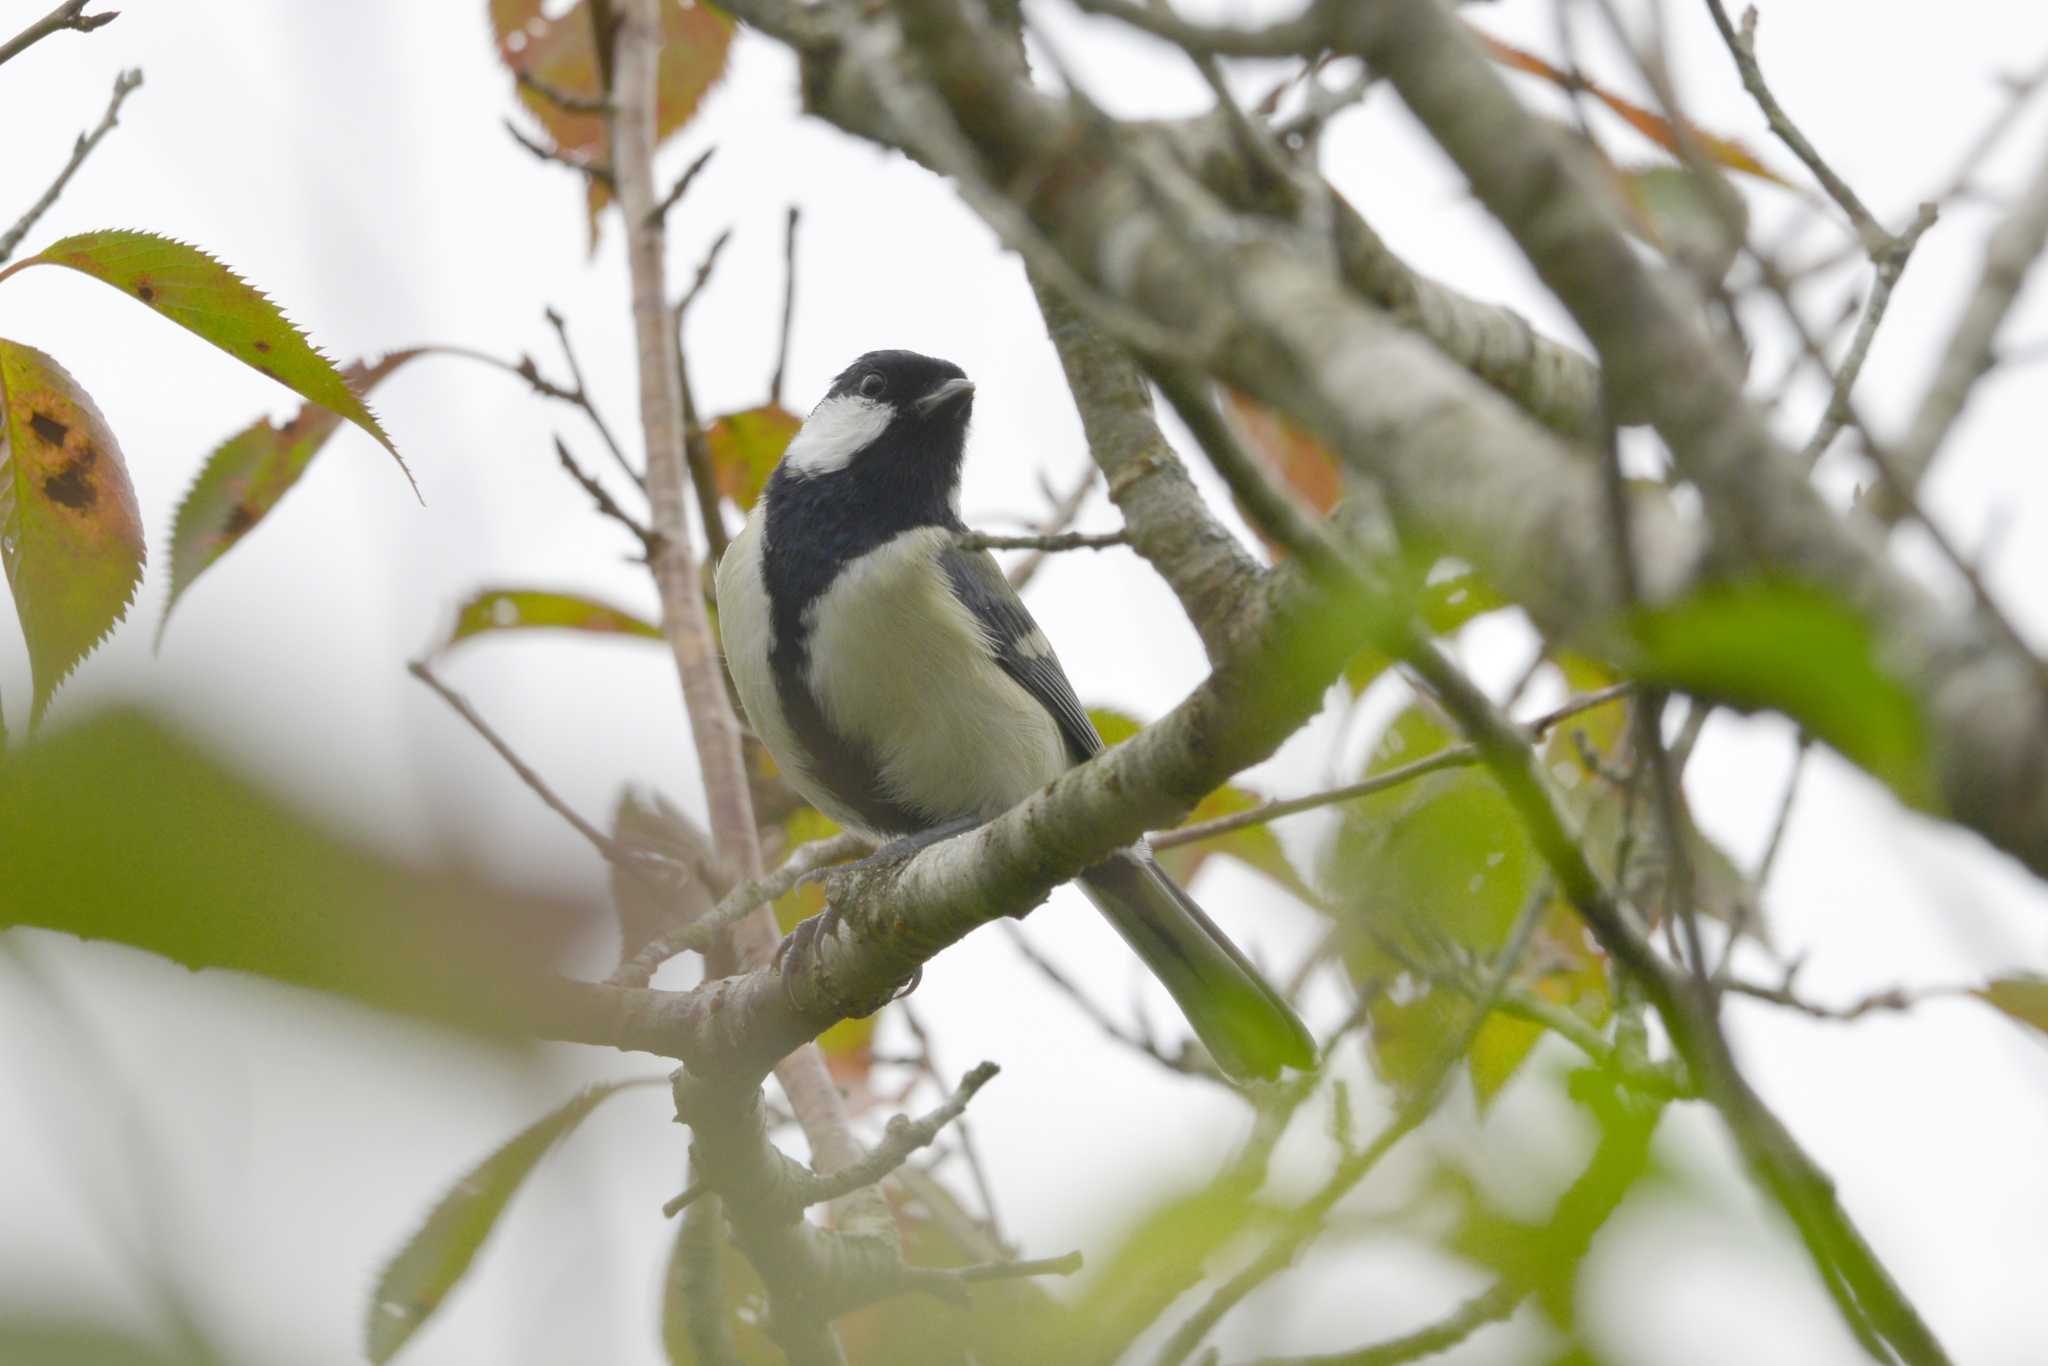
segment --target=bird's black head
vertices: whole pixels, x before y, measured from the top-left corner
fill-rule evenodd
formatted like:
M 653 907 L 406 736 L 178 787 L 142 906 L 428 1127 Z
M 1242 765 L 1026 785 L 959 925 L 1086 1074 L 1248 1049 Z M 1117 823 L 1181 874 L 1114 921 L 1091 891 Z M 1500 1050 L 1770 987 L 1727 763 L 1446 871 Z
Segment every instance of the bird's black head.
M 791 442 L 770 486 L 770 496 L 793 494 L 801 482 L 806 497 L 849 498 L 892 506 L 900 512 L 928 510 L 935 516 L 949 507 L 957 491 L 974 388 L 957 364 L 904 350 L 867 352 L 840 373 Z

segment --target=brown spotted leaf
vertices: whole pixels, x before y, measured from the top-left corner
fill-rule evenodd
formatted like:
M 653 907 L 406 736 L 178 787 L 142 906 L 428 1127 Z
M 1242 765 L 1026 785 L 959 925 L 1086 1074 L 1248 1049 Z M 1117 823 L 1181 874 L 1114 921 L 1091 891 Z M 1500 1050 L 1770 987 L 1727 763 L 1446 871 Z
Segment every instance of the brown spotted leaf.
M 581 0 L 550 18 L 543 0 L 489 0 L 490 19 L 500 58 L 510 70 L 583 103 L 596 101 L 602 93 L 589 6 Z M 657 140 L 665 140 L 691 119 L 703 96 L 724 72 L 734 26 L 730 16 L 696 0 L 662 0 L 662 42 L 657 73 Z M 516 91 L 525 108 L 541 124 L 556 151 L 589 165 L 601 165 L 608 154 L 603 120 L 594 110 L 566 109 L 532 87 L 521 85 Z M 597 216 L 611 196 L 594 178 L 587 189 L 594 249 Z
M 657 1077 L 591 1085 L 514 1136 L 469 1172 L 430 1211 L 424 1224 L 384 1269 L 374 1292 L 365 1331 L 365 1352 L 373 1363 L 387 1362 L 407 1342 L 459 1282 L 516 1191 L 542 1158 L 602 1102 L 626 1089 L 660 1083 Z
M 4 391 L 4 439 L 0 439 L 0 552 L 30 656 L 33 681 L 32 719 L 39 718 L 59 684 L 125 614 L 141 575 L 145 551 L 136 500 L 119 446 L 91 399 L 56 361 L 34 348 L 0 339 L 0 391 Z
M 706 429 L 705 437 L 711 456 L 714 477 L 719 493 L 744 511 L 751 509 L 802 421 L 776 403 L 721 416 Z
M 549 628 L 659 640 L 664 638 L 659 627 L 630 612 L 575 593 L 519 588 L 489 588 L 477 592 L 459 606 L 455 625 L 441 651 L 478 636 L 499 631 Z
M 413 478 L 384 430 L 342 373 L 266 296 L 212 256 L 194 246 L 146 232 L 108 229 L 64 238 L 19 265 L 52 264 L 68 267 L 106 282 L 303 397 L 360 426 L 389 451 L 409 480 Z
M 160 644 L 172 611 L 196 578 L 234 547 L 282 500 L 340 425 L 342 416 L 330 408 L 309 402 L 282 427 L 261 417 L 212 451 L 178 508 L 173 522 L 169 592 L 156 640 Z M 349 390 L 360 397 L 420 351 L 403 349 L 374 362 L 354 362 L 341 373 Z

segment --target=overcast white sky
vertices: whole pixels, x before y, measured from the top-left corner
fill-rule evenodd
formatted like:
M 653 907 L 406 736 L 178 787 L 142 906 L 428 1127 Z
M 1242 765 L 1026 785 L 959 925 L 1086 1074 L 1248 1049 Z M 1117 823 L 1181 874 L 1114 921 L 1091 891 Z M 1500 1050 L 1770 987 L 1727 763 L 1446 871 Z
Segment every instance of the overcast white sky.
M 587 892 L 602 885 L 598 861 L 402 670 L 470 589 L 495 583 L 580 587 L 652 611 L 646 580 L 553 467 L 552 431 L 596 461 L 588 430 L 499 375 L 453 360 L 422 361 L 380 390 L 376 404 L 425 491 L 422 509 L 382 451 L 346 431 L 265 527 L 194 589 L 154 659 L 170 514 L 205 452 L 255 414 L 291 411 L 283 391 L 82 276 L 36 270 L 0 290 L 0 333 L 55 354 L 94 395 L 128 455 L 155 558 L 129 622 L 62 694 L 52 725 L 123 698 L 171 710 L 346 824 L 402 849 L 463 848 L 507 876 Z M 578 186 L 515 147 L 499 125 L 511 103 L 480 4 L 137 2 L 90 38 L 62 34 L 0 70 L 0 219 L 10 220 L 98 115 L 119 67 L 147 70 L 124 120 L 24 248 L 88 227 L 138 226 L 198 242 L 274 295 L 335 356 L 440 340 L 555 360 L 540 310 L 560 308 L 616 424 L 632 429 L 633 381 L 617 233 L 586 262 Z M 586 1078 L 662 1071 L 659 1063 L 566 1047 L 515 1060 L 280 989 L 184 973 L 118 950 L 30 938 L 30 955 L 90 1017 L 116 1066 L 84 1068 L 36 997 L 0 988 L 0 1264 L 7 1302 L 150 1311 L 127 1249 L 159 1220 L 211 1328 L 254 1361 L 355 1361 L 364 1296 L 379 1263 L 461 1169 Z M 1064 485 L 1086 465 L 1078 427 L 1016 263 L 936 181 L 798 115 L 792 63 L 771 44 L 743 35 L 726 82 L 666 157 L 721 149 L 673 225 L 678 277 L 726 225 L 736 237 L 691 327 L 691 366 L 709 412 L 758 402 L 773 361 L 784 206 L 805 208 L 789 401 L 801 411 L 855 353 L 903 345 L 955 358 L 981 384 L 965 502 L 972 521 L 1034 511 L 1041 472 Z M 2013 1366 L 2048 1360 L 2048 1049 L 1979 1005 L 1958 1001 L 1843 1028 L 1736 1006 L 1737 1040 L 1759 1086 L 1837 1179 L 1848 1205 L 1960 1362 Z M 1092 1252 L 1144 1198 L 1201 1176 L 1238 1136 L 1236 1107 L 1117 1055 L 988 933 L 935 963 L 917 997 L 955 1070 L 988 1056 L 1006 1069 L 973 1107 L 1011 1233 L 1032 1253 Z M 1819 998 L 2048 966 L 2048 895 L 2000 855 L 1909 815 L 1839 763 L 1813 766 L 1769 901 L 1773 925 Z M 682 1148 L 659 1089 L 603 1110 L 525 1193 L 463 1292 L 409 1350 L 413 1362 L 655 1362 L 654 1296 Z M 2048 8 L 1986 0 L 1921 7 L 1767 3 L 1763 55 L 1785 102 L 1877 212 L 1897 224 L 1938 184 L 1999 99 L 1993 77 L 2048 57 Z M 1632 1202 L 1597 1247 L 1585 1291 L 1595 1339 L 1618 1359 L 1658 1366 L 1859 1361 L 1792 1240 L 1743 1183 L 1708 1116 L 1668 1119 L 1662 1151 L 1719 1198 Z M 701 806 L 667 655 L 630 645 L 526 639 L 478 645 L 446 673 L 581 810 L 601 816 L 626 780 Z M 1385 91 L 1330 140 L 1330 174 L 1414 263 L 1565 335 L 1570 329 Z M 1031 594 L 1084 699 L 1156 716 L 1202 676 L 1200 648 L 1159 585 L 1128 555 L 1058 558 Z M 1966 546 L 1998 532 L 1989 578 L 2034 640 L 2048 640 L 2039 370 L 1990 383 L 1935 480 L 1931 503 Z M 1332 1257 L 1247 1303 L 1220 1336 L 1228 1355 L 1352 1346 L 1431 1318 L 1477 1280 L 1411 1244 L 1381 1241 Z M 1922 242 L 1865 378 L 1865 410 L 1887 423 L 1910 411 L 1991 220 L 1962 208 Z M 1783 726 L 1717 719 L 1691 770 L 1701 820 L 1746 859 L 1760 848 L 1790 751 Z M 1048 2 L 1032 8 L 1100 99 L 1121 113 L 1189 111 L 1207 98 L 1184 65 Z M 1553 1182 L 1574 1170 L 1587 1135 L 1539 1086 L 1512 1087 L 1467 1146 L 1480 1162 Z M 1697 3 L 1667 5 L 1679 83 L 1704 124 L 1745 135 L 1780 167 Z M 1142 988 L 1133 962 L 1073 896 L 1032 917 L 1032 935 L 1118 1006 Z M 1246 873 L 1216 867 L 1200 896 L 1269 962 L 1292 963 L 1315 928 Z M 1326 719 L 1252 777 L 1266 792 L 1306 791 L 1341 766 Z M 1553 52 L 1550 5 L 1519 0 L 1472 11 L 1491 30 Z M 1461 649 L 1482 676 L 1505 677 L 1525 649 L 1513 628 L 1484 626 Z M 16 632 L 0 626 L 0 695 L 21 724 L 29 676 Z M 1443 1360 L 1513 1361 L 1537 1339 L 1523 1319 Z M 1992 167 L 2004 184 L 2039 160 L 2048 124 L 2031 117 Z M 2048 310 L 2034 297 L 2010 332 L 2021 343 L 2048 337 Z M 1283 834 L 1306 859 L 1328 827 L 1308 817 Z M 0 9 L 8 33 L 48 6 L 19 0 Z M 1249 17 L 1287 8 L 1244 0 L 1199 10 Z M 124 1138 L 141 1128 L 159 1160 L 137 1168 Z

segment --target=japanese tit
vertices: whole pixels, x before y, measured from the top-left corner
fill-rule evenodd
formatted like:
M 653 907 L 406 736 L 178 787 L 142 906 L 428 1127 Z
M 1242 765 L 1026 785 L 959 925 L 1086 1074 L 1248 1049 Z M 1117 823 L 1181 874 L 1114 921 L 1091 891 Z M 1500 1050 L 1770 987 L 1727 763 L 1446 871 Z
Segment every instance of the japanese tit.
M 879 839 L 928 841 L 991 819 L 1104 747 L 1046 638 L 987 551 L 961 549 L 957 499 L 974 386 L 956 365 L 905 350 L 868 352 L 841 373 L 798 431 L 717 571 L 718 616 L 729 667 L 750 724 L 796 789 L 833 820 Z M 1315 1063 L 1314 1042 L 1292 1010 L 1190 897 L 1166 876 L 1141 841 L 1087 870 L 1078 880 L 1085 893 L 1166 987 L 1218 1064 L 1235 1077 L 1267 1077 Z

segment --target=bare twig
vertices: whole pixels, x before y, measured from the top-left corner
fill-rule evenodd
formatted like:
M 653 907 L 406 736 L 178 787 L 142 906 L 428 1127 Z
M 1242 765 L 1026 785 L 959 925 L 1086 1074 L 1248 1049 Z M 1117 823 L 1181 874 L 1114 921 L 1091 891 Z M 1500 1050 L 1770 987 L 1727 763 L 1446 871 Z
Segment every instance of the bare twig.
M 555 334 L 574 387 L 568 391 L 545 387 L 528 358 L 522 358 L 522 374 L 542 392 L 572 403 L 583 410 L 621 470 L 639 487 L 645 488 L 645 477 L 632 464 L 596 406 L 568 333 L 564 317 L 550 306 L 543 314 Z
M 1970 399 L 1976 385 L 1998 360 L 1997 338 L 2027 278 L 2048 245 L 2048 156 L 2044 156 L 2020 197 L 1990 237 L 1978 280 L 1946 343 L 1935 374 L 1899 446 L 1895 474 L 1907 493 L 1917 488 Z
M 38 220 L 56 201 L 70 180 L 98 144 L 117 124 L 117 116 L 123 102 L 129 94 L 144 82 L 140 69 L 130 69 L 117 74 L 108 106 L 97 127 L 78 137 L 68 161 L 44 192 L 0 239 L 0 262 L 6 261 Z M 100 23 L 116 16 L 110 13 L 98 17 Z
M 1368 1145 L 1343 1157 L 1316 1195 L 1285 1214 L 1280 1230 L 1245 1267 L 1223 1284 L 1176 1330 L 1157 1358 L 1156 1366 L 1180 1366 L 1226 1313 L 1254 1289 L 1293 1262 L 1304 1246 L 1324 1231 L 1330 1210 L 1376 1167 L 1381 1158 L 1432 1114 L 1458 1061 L 1464 1056 L 1519 964 L 1551 892 L 1547 884 L 1525 902 L 1507 940 L 1490 967 L 1488 984 L 1455 1034 L 1446 1040 L 1427 1070 L 1393 1116 Z
M 995 1063 L 985 1061 L 969 1071 L 944 1103 L 916 1120 L 901 1114 L 891 1117 L 881 1142 L 861 1159 L 835 1172 L 814 1177 L 800 1194 L 804 1205 L 813 1205 L 838 1199 L 862 1187 L 873 1185 L 900 1167 L 915 1152 L 934 1143 L 942 1130 L 960 1116 L 975 1094 L 1001 1070 Z
M 720 256 L 732 237 L 732 228 L 726 228 L 716 237 L 710 245 L 695 272 L 691 283 L 673 309 L 677 328 L 681 327 L 682 322 L 689 310 L 708 283 Z
M 655 552 L 655 539 L 652 530 L 623 510 L 599 481 L 582 469 L 571 454 L 560 436 L 555 435 L 554 443 L 559 462 L 572 479 L 589 495 L 600 514 L 619 523 L 632 533 L 641 544 L 643 555 L 651 559 Z
M 1847 216 L 1873 261 L 1896 249 L 1897 239 L 1882 227 L 1850 186 L 1821 155 L 1781 107 L 1765 79 L 1756 56 L 1755 41 L 1757 14 L 1753 7 L 1744 12 L 1740 32 L 1731 21 L 1721 0 L 1707 0 L 1708 8 L 1737 67 L 1743 83 L 1777 137 L 1803 163 Z
M 415 660 L 408 663 L 408 671 L 433 691 L 463 719 L 507 764 L 528 788 L 572 827 L 607 861 L 637 871 L 646 871 L 646 863 L 657 858 L 651 852 L 627 849 L 584 819 L 539 776 L 481 716 L 465 698 L 442 682 L 425 660 Z M 665 867 L 668 860 L 659 860 Z
M 696 178 L 712 158 L 717 149 L 715 145 L 707 148 L 688 165 L 664 196 L 659 200 L 651 211 L 651 223 L 662 224 L 671 209 L 683 198 Z
M 1051 506 L 1049 512 L 1036 528 L 1038 536 L 1053 537 L 1069 531 L 1096 484 L 1099 472 L 1091 463 L 1070 491 L 1063 495 L 1056 494 L 1047 479 L 1041 474 L 1040 484 Z M 1046 562 L 1048 551 L 1033 547 L 1032 552 L 1020 558 L 1007 569 L 1006 575 L 1013 589 L 1021 594 Z M 1123 533 L 1127 545 L 1130 534 L 1127 528 Z
M 609 115 L 612 108 L 603 96 L 582 96 L 555 86 L 533 75 L 524 69 L 515 67 L 513 73 L 517 85 L 566 113 Z
M 1873 1013 L 1909 1011 L 1929 1000 L 1962 998 L 1974 995 L 1979 988 L 1967 985 L 1944 985 L 1920 988 L 1895 987 L 1870 993 L 1841 1006 L 1823 1005 L 1795 994 L 1789 983 L 1775 986 L 1730 979 L 1724 986 L 1728 992 L 1775 1004 L 1820 1020 L 1839 1022 L 1854 1021 Z
M 1083 1264 L 1082 1254 L 1077 1250 L 1058 1257 L 986 1262 L 958 1268 L 908 1267 L 901 1272 L 904 1288 L 931 1294 L 954 1303 L 967 1303 L 965 1287 L 972 1284 L 1046 1276 L 1068 1276 L 1080 1270 Z
M 1102 533 L 1066 532 L 1008 535 L 969 531 L 955 539 L 962 549 L 1022 549 L 1046 553 L 1117 548 L 1129 545 L 1129 534 L 1125 531 Z
M 544 144 L 529 136 L 512 120 L 508 118 L 502 121 L 504 128 L 519 145 L 542 162 L 564 166 L 616 193 L 616 182 L 613 172 L 609 167 L 585 160 Z
M 1221 1082 L 1225 1080 L 1199 1049 L 1185 1048 L 1178 1054 L 1168 1052 L 1148 1035 L 1131 1031 L 1109 1014 L 1056 965 L 1039 952 L 1014 922 L 1006 921 L 1002 924 L 1016 950 L 1055 988 L 1075 1003 L 1076 1007 L 1113 1041 L 1176 1073 Z
M 1474 765 L 1482 761 L 1477 746 L 1464 743 L 1360 781 L 1297 798 L 1269 801 L 1242 812 L 1157 833 L 1149 838 L 1154 849 L 1165 849 L 1205 840 L 1302 812 L 1378 793 L 1445 769 Z M 1574 698 L 1526 723 L 1523 728 L 1533 738 L 1540 738 L 1563 721 L 1591 709 L 1632 695 L 1634 684 L 1622 683 Z
M 56 8 L 0 46 L 0 65 L 5 63 L 43 39 L 61 31 L 89 32 L 111 22 L 118 17 L 118 11 L 87 15 L 82 12 L 92 0 L 64 0 Z
M 960 1148 L 981 1201 L 988 1235 L 1001 1246 L 1004 1242 L 992 1183 L 973 1137 L 973 1128 L 963 1113 L 955 1122 Z M 915 1062 L 935 1084 L 943 1087 L 940 1064 L 931 1034 L 925 1029 L 909 998 L 897 1002 L 897 1010 L 919 1045 L 920 1055 Z
M 770 404 L 781 404 L 793 325 L 796 293 L 796 254 L 800 209 L 792 203 L 787 210 L 784 247 L 785 286 L 775 365 L 770 379 L 767 400 Z
M 870 844 L 862 837 L 848 832 L 799 846 L 771 873 L 734 885 L 704 917 L 653 938 L 610 976 L 608 986 L 644 987 L 663 963 L 682 952 L 707 950 L 730 925 L 782 896 L 826 867 L 866 851 Z
M 1452 1349 L 1483 1327 L 1509 1318 L 1529 1292 L 1525 1286 L 1504 1279 L 1471 1297 L 1439 1321 L 1405 1335 L 1356 1350 L 1314 1356 L 1264 1359 L 1251 1366 L 1402 1366 Z

